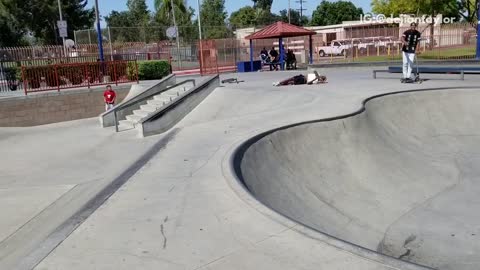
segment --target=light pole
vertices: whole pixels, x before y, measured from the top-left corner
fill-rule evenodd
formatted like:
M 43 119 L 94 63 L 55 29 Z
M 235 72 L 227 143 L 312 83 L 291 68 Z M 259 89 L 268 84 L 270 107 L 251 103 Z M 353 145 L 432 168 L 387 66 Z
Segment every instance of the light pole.
M 476 48 L 476 59 L 480 59 L 480 36 L 479 38 L 480 30 L 480 1 L 479 1 L 476 8 L 477 8 L 476 13 L 477 11 L 477 18 L 476 16 L 477 22 L 477 31 Z
M 290 13 L 291 15 L 290 11 L 291 7 L 290 6 L 290 0 L 288 0 L 288 21 L 290 25 L 291 21 L 291 16 Z
M 200 0 L 197 0 L 198 8 L 198 19 L 199 35 L 199 39 L 202 40 L 202 36 L 201 21 L 201 14 L 200 16 L 201 9 Z
M 173 9 L 175 9 L 173 0 L 171 0 L 171 4 L 173 20 L 174 25 L 176 33 L 176 37 L 177 49 L 177 58 L 179 65 L 180 69 L 182 67 L 180 53 L 179 33 L 179 30 L 176 23 L 175 10 Z
M 103 62 L 104 60 L 103 47 L 102 40 L 102 36 L 100 24 L 100 18 L 98 4 L 98 0 L 95 0 L 95 4 L 96 22 L 97 32 L 99 51 L 100 61 Z
M 62 1 L 58 0 L 58 4 L 59 12 L 60 21 L 63 21 L 63 18 L 61 6 L 61 2 Z M 67 55 L 67 51 L 65 47 L 65 37 L 62 36 L 62 44 L 64 49 L 64 53 L 66 57 Z M 60 30 L 59 33 L 60 35 Z
M 203 55 L 202 38 L 201 20 L 201 9 L 200 0 L 197 0 L 198 8 L 198 14 L 197 19 L 198 17 L 199 36 L 199 45 L 200 57 L 199 61 L 200 67 L 200 73 L 202 76 L 202 69 Z

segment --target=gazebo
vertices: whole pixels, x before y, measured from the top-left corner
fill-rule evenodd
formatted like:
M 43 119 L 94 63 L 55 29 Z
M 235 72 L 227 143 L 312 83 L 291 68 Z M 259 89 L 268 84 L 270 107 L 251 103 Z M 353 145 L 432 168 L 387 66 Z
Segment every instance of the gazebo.
M 279 21 L 266 27 L 259 31 L 245 37 L 245 38 L 250 40 L 250 60 L 251 70 L 253 70 L 253 40 L 260 39 L 269 39 L 278 38 L 279 40 L 279 44 L 280 64 L 282 71 L 284 68 L 284 59 L 283 42 L 283 38 L 288 37 L 309 36 L 309 63 L 311 64 L 313 61 L 312 36 L 316 34 L 316 32 L 297 26 L 287 23 Z

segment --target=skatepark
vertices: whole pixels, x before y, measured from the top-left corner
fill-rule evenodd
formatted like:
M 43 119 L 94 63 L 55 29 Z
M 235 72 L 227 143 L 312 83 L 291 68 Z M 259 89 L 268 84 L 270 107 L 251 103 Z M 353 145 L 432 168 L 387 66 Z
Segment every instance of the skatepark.
M 159 134 L 143 137 L 134 129 L 115 131 L 115 127 L 100 127 L 98 117 L 27 127 L 0 127 L 0 147 L 4 154 L 0 176 L 0 202 L 4 205 L 0 225 L 0 269 L 34 269 L 38 270 L 77 269 L 410 269 L 477 269 L 480 237 L 476 178 L 478 174 L 478 89 L 479 77 L 466 74 L 463 81 L 455 75 L 425 74 L 423 84 L 401 84 L 396 74 L 381 75 L 372 81 L 372 67 L 336 67 L 316 70 L 328 78 L 326 84 L 275 86 L 271 83 L 308 71 L 263 72 L 222 74 L 219 79 L 238 78 L 240 83 L 220 84 L 168 130 Z M 193 78 L 200 86 L 208 77 L 178 77 L 177 82 Z

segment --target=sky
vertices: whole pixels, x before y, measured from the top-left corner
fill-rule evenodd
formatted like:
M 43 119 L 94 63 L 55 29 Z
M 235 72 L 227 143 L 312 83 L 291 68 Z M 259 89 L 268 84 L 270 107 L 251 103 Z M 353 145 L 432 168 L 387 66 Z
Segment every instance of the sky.
M 128 0 L 98 0 L 99 4 L 100 13 L 103 17 L 107 15 L 113 10 L 120 11 L 127 9 L 126 4 Z M 249 5 L 253 5 L 253 2 L 250 0 L 225 0 L 226 9 L 229 15 L 240 8 Z M 304 0 L 305 2 L 303 7 L 307 10 L 303 12 L 309 17 L 311 17 L 313 10 L 320 4 L 321 0 Z M 272 11 L 273 13 L 277 13 L 281 10 L 288 9 L 288 0 L 273 0 Z M 349 0 L 358 7 L 362 7 L 364 12 L 371 12 L 370 4 L 371 0 Z M 299 0 L 290 0 L 290 4 L 292 9 L 300 9 L 299 3 L 296 2 Z M 189 6 L 197 10 L 197 0 L 187 0 Z M 146 0 L 149 9 L 153 11 L 153 0 Z M 89 5 L 94 7 L 94 0 L 89 0 Z

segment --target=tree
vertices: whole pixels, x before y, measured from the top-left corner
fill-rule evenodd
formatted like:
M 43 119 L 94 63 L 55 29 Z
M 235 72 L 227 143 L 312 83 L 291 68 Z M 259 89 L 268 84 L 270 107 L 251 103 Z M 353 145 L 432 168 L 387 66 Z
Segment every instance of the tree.
M 202 4 L 201 15 L 205 38 L 209 39 L 213 39 L 224 38 L 228 36 L 230 31 L 226 26 L 226 22 L 227 14 L 225 10 L 225 0 L 204 0 Z
M 150 21 L 150 14 L 147 6 L 145 0 L 128 0 L 127 5 L 131 22 L 133 25 L 138 26 L 147 26 Z
M 198 38 L 198 32 L 197 28 L 193 25 L 192 18 L 196 12 L 190 7 L 186 8 L 186 2 L 182 0 L 173 0 L 173 4 L 175 15 L 176 22 L 178 27 L 179 36 L 182 40 L 180 41 L 189 42 Z M 172 0 L 154 0 L 154 6 L 156 11 L 155 14 L 155 24 L 157 27 L 166 26 L 173 26 Z M 157 29 L 163 33 L 157 33 L 156 36 L 165 36 L 166 27 Z
M 460 15 L 459 6 L 456 0 L 382 0 L 372 0 L 372 10 L 376 13 L 387 14 L 395 16 L 402 14 L 415 14 L 418 16 L 426 15 L 433 18 L 440 14 L 444 17 L 452 17 L 458 19 Z M 434 38 L 434 21 L 430 25 L 430 49 L 434 46 L 433 36 Z M 422 32 L 424 29 L 420 29 Z
M 256 11 L 253 7 L 249 6 L 245 6 L 245 7 L 239 9 L 239 10 L 231 13 L 229 21 L 231 25 L 237 28 L 256 26 L 257 19 L 257 15 Z
M 24 21 L 26 28 L 30 30 L 38 40 L 45 44 L 61 44 L 61 39 L 58 34 L 57 21 L 59 18 L 57 1 L 45 0 L 28 0 L 22 8 L 31 12 L 31 16 L 27 15 L 21 19 Z M 63 19 L 67 21 L 68 27 L 68 33 L 69 37 L 73 37 L 73 31 L 81 29 L 90 28 L 94 21 L 94 9 L 85 9 L 88 4 L 88 0 L 61 0 Z
M 461 0 L 457 1 L 457 4 L 459 11 L 460 16 L 466 21 L 472 24 L 474 28 L 478 20 L 477 17 L 476 6 L 477 8 L 479 4 L 479 0 Z
M 349 1 L 345 1 L 341 0 L 336 2 L 330 2 L 323 0 L 313 13 L 312 16 L 311 25 L 315 26 L 319 25 L 320 26 L 336 24 L 340 24 L 344 21 L 354 20 L 358 20 L 363 13 L 362 8 L 357 8 L 353 3 Z
M 59 36 L 57 26 L 57 20 L 59 20 L 58 7 L 57 1 L 45 0 L 0 0 L 0 28 L 1 44 L 15 45 L 22 44 L 25 39 L 25 33 L 31 33 L 40 43 L 47 44 L 61 44 L 61 39 Z M 88 3 L 87 0 L 61 0 L 63 19 L 67 21 L 68 27 L 68 36 L 72 37 L 75 30 L 90 28 L 94 20 L 94 13 L 93 9 L 85 9 Z
M 26 14 L 23 8 L 25 0 L 0 0 L 0 47 L 8 47 L 13 46 L 26 45 L 23 37 L 27 31 L 27 30 L 23 22 L 19 19 L 26 15 Z
M 301 26 L 308 24 L 308 19 L 306 16 L 302 16 L 302 18 L 300 18 L 300 14 L 298 11 L 291 9 L 290 10 L 290 23 L 294 25 Z M 280 11 L 280 20 L 284 22 L 289 22 L 288 16 L 288 12 L 286 9 Z
M 253 0 L 254 4 L 254 8 L 259 9 L 261 9 L 266 10 L 270 12 L 272 6 L 273 0 Z
M 160 21 L 162 21 L 166 23 L 170 22 L 173 23 L 172 8 L 172 0 L 156 0 L 154 1 L 154 5 L 156 12 L 156 13 L 155 17 Z M 177 21 L 179 17 L 187 17 L 185 16 L 189 14 L 188 13 L 187 9 L 183 0 L 173 0 L 173 5 L 175 9 L 175 13 Z
M 109 15 L 104 18 L 110 28 L 111 28 L 112 42 L 133 42 L 137 41 L 144 42 L 148 42 L 150 37 L 147 33 L 147 29 L 151 24 L 151 16 L 147 6 L 144 0 L 128 0 L 127 3 L 128 10 L 120 12 L 116 11 L 112 11 Z
M 458 19 L 460 15 L 459 8 L 459 3 L 456 2 L 456 0 L 394 0 L 372 0 L 372 10 L 374 13 L 388 15 L 398 16 L 401 14 L 415 14 L 418 16 L 426 15 L 433 16 L 440 14 L 444 17 L 453 17 Z M 474 0 L 465 0 L 468 1 L 476 1 Z M 463 2 L 467 5 L 469 3 Z
M 135 24 L 129 11 L 121 11 L 123 12 L 112 11 L 109 15 L 104 18 L 106 22 L 111 31 L 112 38 L 112 42 L 126 42 L 139 41 L 144 38 L 140 36 Z

